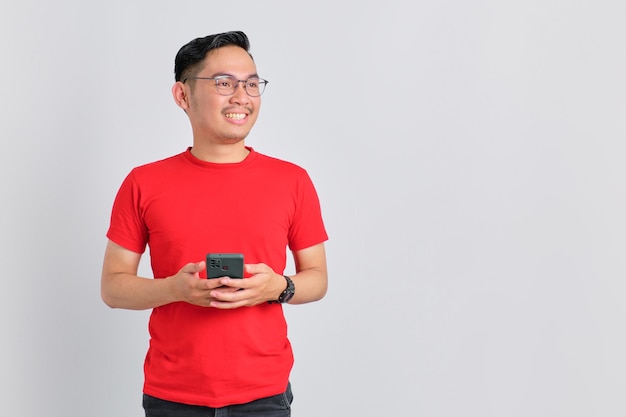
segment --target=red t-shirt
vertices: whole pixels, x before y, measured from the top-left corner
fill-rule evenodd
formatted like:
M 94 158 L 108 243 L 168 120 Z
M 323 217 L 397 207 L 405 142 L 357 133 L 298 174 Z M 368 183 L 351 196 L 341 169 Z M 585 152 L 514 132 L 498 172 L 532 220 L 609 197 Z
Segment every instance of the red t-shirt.
M 114 202 L 107 238 L 134 252 L 143 253 L 148 244 L 154 278 L 162 278 L 176 274 L 184 264 L 204 260 L 207 252 L 244 253 L 245 263 L 266 263 L 277 273 L 283 273 L 286 263 L 287 246 L 294 252 L 327 241 L 317 193 L 306 171 L 296 165 L 260 154 L 249 148 L 250 154 L 243 162 L 222 164 L 208 163 L 195 158 L 190 151 L 133 169 L 123 182 Z M 144 366 L 145 376 L 144 393 L 170 401 L 215 407 L 246 402 L 284 392 L 293 363 L 292 351 L 287 335 L 287 326 L 280 304 L 267 304 L 232 310 L 198 307 L 182 301 L 153 309 L 149 322 L 150 342 Z

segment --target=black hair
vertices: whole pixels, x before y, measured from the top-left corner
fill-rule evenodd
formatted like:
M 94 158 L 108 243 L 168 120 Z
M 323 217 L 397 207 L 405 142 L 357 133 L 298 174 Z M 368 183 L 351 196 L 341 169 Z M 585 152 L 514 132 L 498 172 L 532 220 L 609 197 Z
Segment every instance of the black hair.
M 251 57 L 253 56 L 249 53 L 250 45 L 247 35 L 241 31 L 231 31 L 223 33 L 215 34 L 204 37 L 196 38 L 180 48 L 175 58 L 175 80 L 180 81 L 192 75 L 195 70 L 199 70 L 199 65 L 205 58 L 209 52 L 215 49 L 231 45 L 243 48 Z

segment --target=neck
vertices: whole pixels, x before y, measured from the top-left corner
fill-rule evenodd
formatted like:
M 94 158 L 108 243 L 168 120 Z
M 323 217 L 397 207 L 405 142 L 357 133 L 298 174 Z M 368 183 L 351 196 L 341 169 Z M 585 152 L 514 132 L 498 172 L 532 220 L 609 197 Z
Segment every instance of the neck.
M 244 141 L 233 144 L 229 144 L 208 146 L 202 146 L 194 143 L 194 144 L 191 150 L 192 155 L 201 160 L 206 162 L 217 163 L 236 163 L 241 162 L 249 155 L 250 151 L 245 146 Z

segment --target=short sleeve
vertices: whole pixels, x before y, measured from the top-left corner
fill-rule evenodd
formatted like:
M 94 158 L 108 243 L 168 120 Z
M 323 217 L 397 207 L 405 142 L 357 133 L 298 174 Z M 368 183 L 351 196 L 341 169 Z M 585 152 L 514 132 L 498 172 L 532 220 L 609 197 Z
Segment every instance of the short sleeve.
M 114 202 L 111 214 L 110 225 L 106 236 L 112 241 L 136 253 L 143 253 L 146 248 L 148 237 L 147 227 L 142 219 L 141 212 L 141 192 L 134 175 L 134 171 L 132 171 L 125 179 L 119 189 Z
M 303 170 L 297 184 L 296 197 L 296 209 L 294 218 L 289 231 L 289 246 L 292 251 L 304 249 L 326 241 L 328 237 L 324 224 L 322 216 L 319 198 L 316 190 L 307 172 Z

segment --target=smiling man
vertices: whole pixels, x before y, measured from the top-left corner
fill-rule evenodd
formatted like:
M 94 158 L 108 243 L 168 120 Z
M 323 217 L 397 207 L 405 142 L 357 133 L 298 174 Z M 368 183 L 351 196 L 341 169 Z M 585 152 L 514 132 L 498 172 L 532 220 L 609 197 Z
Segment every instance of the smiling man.
M 327 239 L 317 193 L 307 172 L 297 165 L 261 154 L 245 144 L 245 139 L 257 120 L 263 92 L 268 82 L 260 77 L 249 49 L 249 40 L 243 32 L 228 32 L 194 39 L 179 50 L 175 60 L 175 82 L 172 91 L 175 102 L 188 115 L 193 133 L 193 145 L 180 154 L 133 169 L 122 183 L 113 205 L 101 280 L 102 298 L 111 308 L 152 309 L 149 326 L 150 342 L 144 365 L 145 377 L 143 403 L 146 417 L 167 416 L 289 416 L 293 397 L 289 380 L 293 357 L 282 307 L 284 303 L 299 304 L 320 300 L 328 290 L 324 243 Z M 244 279 L 224 277 L 207 279 L 205 258 L 208 253 L 236 253 L 244 256 Z M 146 247 L 150 247 L 150 259 L 154 278 L 138 277 L 138 265 Z M 293 276 L 284 275 L 287 248 L 291 251 L 296 269 Z

